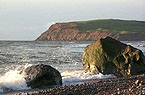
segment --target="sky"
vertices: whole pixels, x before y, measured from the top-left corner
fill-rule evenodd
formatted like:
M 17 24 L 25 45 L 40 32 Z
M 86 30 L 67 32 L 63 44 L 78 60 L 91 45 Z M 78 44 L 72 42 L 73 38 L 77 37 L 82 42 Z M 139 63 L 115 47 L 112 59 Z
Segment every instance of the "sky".
M 58 22 L 62 22 L 81 21 L 87 20 L 106 19 L 115 19 L 132 20 L 136 20 L 145 21 L 145 0 L 0 0 L 0 40 L 34 40 L 42 33 L 46 31 L 49 27 L 51 25 Z

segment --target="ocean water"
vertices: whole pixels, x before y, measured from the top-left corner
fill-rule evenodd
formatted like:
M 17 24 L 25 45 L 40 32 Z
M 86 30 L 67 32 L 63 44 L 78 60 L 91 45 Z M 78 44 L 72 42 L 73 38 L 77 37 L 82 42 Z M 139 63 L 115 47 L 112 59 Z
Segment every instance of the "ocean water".
M 63 85 L 71 85 L 75 83 L 81 83 L 85 80 L 95 79 L 110 78 L 115 78 L 114 76 L 110 75 L 105 75 L 101 74 L 101 73 L 97 75 L 89 73 L 85 73 L 83 69 L 82 60 L 82 55 L 85 47 L 96 41 L 35 41 L 0 41 L 0 92 L 12 91 L 19 90 L 27 90 L 32 88 L 28 87 L 27 87 L 25 79 L 26 76 L 22 75 L 19 74 L 20 71 L 28 67 L 29 66 L 37 64 L 46 64 L 50 65 L 55 68 L 61 73 L 63 81 Z M 137 48 L 142 50 L 145 55 L 145 41 L 126 41 L 122 43 L 125 43 L 131 45 Z

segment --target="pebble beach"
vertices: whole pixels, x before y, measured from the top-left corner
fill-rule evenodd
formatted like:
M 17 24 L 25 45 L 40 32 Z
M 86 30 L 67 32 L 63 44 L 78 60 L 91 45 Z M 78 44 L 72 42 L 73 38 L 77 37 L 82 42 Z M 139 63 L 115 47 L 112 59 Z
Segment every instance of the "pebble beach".
M 56 87 L 48 89 L 44 89 L 32 91 L 28 91 L 12 92 L 2 94 L 4 95 L 144 95 L 145 93 L 145 74 L 141 74 L 143 75 L 137 75 L 125 77 L 118 78 L 106 79 L 94 80 L 86 81 L 85 83 L 81 84 L 74 85 L 68 86 Z

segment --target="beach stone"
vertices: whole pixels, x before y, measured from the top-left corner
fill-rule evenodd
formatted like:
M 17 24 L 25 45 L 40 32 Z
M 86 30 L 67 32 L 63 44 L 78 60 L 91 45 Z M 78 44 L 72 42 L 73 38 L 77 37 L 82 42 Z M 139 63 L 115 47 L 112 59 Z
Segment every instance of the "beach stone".
M 135 84 L 138 85 L 140 81 L 138 79 L 137 81 L 136 79 Z
M 144 74 L 145 72 L 145 64 L 144 62 L 145 58 L 141 50 L 135 48 L 129 45 L 127 45 L 121 42 L 110 37 L 105 37 L 107 38 L 102 38 L 96 41 L 96 42 L 92 44 L 87 46 L 84 50 L 83 56 L 82 58 L 82 62 L 85 72 L 90 72 L 98 74 L 98 73 L 107 74 L 113 74 L 118 77 L 132 75 Z
M 60 73 L 54 68 L 48 65 L 38 64 L 40 65 L 34 65 L 27 68 L 21 72 L 21 74 L 26 75 L 27 75 L 26 79 L 25 77 L 27 85 L 32 88 L 38 88 L 50 86 L 57 85 L 62 85 L 62 78 Z

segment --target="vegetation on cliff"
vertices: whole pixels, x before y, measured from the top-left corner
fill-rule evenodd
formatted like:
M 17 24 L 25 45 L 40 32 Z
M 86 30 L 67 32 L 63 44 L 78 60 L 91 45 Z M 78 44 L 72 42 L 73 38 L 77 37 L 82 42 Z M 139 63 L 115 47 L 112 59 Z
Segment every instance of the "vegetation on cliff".
M 39 36 L 36 40 L 97 40 L 103 37 L 109 36 L 119 40 L 125 40 L 132 41 L 141 40 L 145 40 L 145 21 L 141 21 L 127 20 L 109 19 L 104 19 L 106 20 L 97 20 L 83 21 L 75 22 L 61 23 L 57 23 L 53 25 L 45 32 Z
M 135 32 L 140 33 L 145 33 L 145 21 L 141 21 L 129 20 L 125 20 L 111 19 L 108 19 L 104 20 L 95 20 L 87 21 L 73 22 L 69 22 L 72 23 L 76 24 L 76 25 L 80 30 L 87 31 L 91 31 L 89 30 L 95 31 L 97 30 L 105 32 L 111 32 L 124 34 L 125 33 L 131 33 L 129 32 L 133 33 L 131 32 L 137 33 Z

